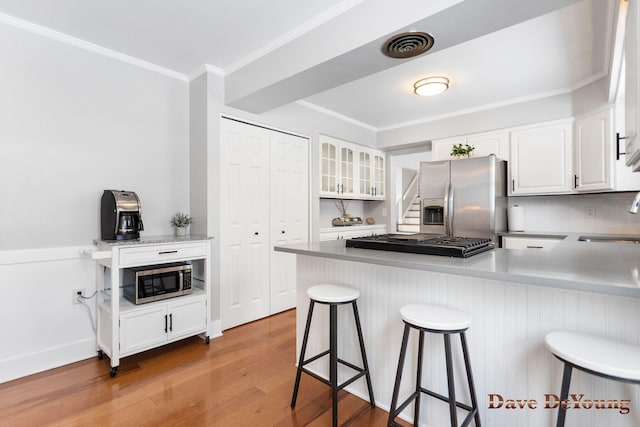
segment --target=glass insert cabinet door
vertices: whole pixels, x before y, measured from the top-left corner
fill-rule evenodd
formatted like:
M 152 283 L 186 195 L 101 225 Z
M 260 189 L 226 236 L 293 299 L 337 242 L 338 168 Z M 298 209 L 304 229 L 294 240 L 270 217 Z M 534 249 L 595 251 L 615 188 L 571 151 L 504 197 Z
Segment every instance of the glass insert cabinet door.
M 374 168 L 373 173 L 374 179 L 373 177 L 374 196 L 384 197 L 385 193 L 385 165 L 384 167 L 385 160 L 383 156 L 377 154 L 373 156 L 373 162 Z
M 372 174 L 371 169 L 371 153 L 364 151 L 359 151 L 359 193 L 362 195 L 372 195 L 373 189 L 371 178 Z
M 348 146 L 342 146 L 340 154 L 340 163 L 341 167 L 340 188 L 339 192 L 342 194 L 354 194 L 354 176 L 355 156 L 354 149 Z
M 322 172 L 321 181 L 321 191 L 325 193 L 334 192 L 338 192 L 339 189 L 337 185 L 337 155 L 338 151 L 336 145 L 329 142 L 323 142 L 321 147 L 322 151 L 321 158 L 321 174 Z

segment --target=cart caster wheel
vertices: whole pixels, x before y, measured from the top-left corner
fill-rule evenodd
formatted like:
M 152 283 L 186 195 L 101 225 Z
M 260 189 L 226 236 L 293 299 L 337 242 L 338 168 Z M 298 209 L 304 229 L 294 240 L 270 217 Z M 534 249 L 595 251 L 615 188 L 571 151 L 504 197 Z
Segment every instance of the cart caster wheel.
M 102 350 L 98 350 L 98 358 L 99 360 L 103 360 L 104 354 Z
M 115 377 L 117 373 L 118 367 L 112 367 L 110 371 L 110 377 Z
M 208 346 L 210 343 L 210 338 L 211 337 L 207 336 L 205 338 L 205 342 Z

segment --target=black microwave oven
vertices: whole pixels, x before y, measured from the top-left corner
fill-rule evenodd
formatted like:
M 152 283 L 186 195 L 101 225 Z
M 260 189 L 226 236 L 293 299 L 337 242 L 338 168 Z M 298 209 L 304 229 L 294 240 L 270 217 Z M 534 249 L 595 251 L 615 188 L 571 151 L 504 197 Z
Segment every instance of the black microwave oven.
M 182 262 L 139 267 L 127 268 L 123 270 L 123 293 L 125 298 L 135 304 L 140 304 L 170 298 L 187 294 L 192 293 L 191 281 L 192 267 L 190 263 Z

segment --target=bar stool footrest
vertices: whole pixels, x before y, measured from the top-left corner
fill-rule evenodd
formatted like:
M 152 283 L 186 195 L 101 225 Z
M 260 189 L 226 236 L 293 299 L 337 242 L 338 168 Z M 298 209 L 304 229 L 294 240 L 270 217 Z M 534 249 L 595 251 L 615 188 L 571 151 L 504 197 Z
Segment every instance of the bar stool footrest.
M 460 427 L 464 427 L 470 424 L 471 420 L 473 419 L 478 410 L 466 404 L 456 401 L 456 407 L 469 411 L 465 418 Z M 412 394 L 396 408 L 395 412 L 391 415 L 394 420 L 406 407 L 418 397 L 418 394 L 415 390 Z M 432 397 L 436 398 L 440 400 L 449 403 L 449 398 L 440 394 L 424 388 L 421 388 L 420 391 Z M 400 425 L 394 421 L 393 421 L 394 426 Z
M 449 403 L 449 398 L 447 397 L 427 389 L 421 388 L 420 390 L 421 392 L 445 402 Z M 456 406 L 462 409 L 469 411 L 473 411 L 474 408 L 466 404 L 456 401 Z
M 396 408 L 395 412 L 391 414 L 392 418 L 395 419 L 409 404 L 410 403 L 414 401 L 417 396 L 417 392 L 415 390 L 405 401 Z
M 314 361 L 330 353 L 330 350 L 327 350 L 314 356 L 304 361 L 303 360 L 302 366 L 306 366 L 305 365 Z
M 366 369 L 357 366 L 351 363 L 338 358 L 337 361 L 341 364 L 358 372 L 359 373 L 344 382 L 340 385 L 337 386 L 337 390 L 340 390 L 354 382 L 365 375 L 367 374 Z M 320 358 L 329 354 L 331 350 L 327 350 L 306 360 L 302 364 L 301 371 L 320 381 L 327 385 L 332 386 L 331 382 L 325 378 L 303 367 L 307 364 L 319 359 Z

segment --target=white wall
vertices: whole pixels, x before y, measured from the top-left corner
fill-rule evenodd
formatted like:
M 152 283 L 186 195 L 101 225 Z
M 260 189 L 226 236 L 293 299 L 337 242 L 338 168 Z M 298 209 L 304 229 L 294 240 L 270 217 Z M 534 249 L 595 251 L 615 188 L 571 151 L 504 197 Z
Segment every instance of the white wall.
M 95 264 L 79 254 L 80 248 L 90 246 L 99 235 L 99 216 L 100 198 L 104 189 L 124 189 L 136 192 L 141 199 L 146 236 L 172 233 L 169 221 L 174 212 L 189 210 L 188 137 L 188 83 L 168 77 L 0 23 L 0 246 L 0 320 L 5 327 L 0 329 L 0 382 L 95 355 L 95 338 L 86 309 L 72 303 L 72 289 L 85 287 L 89 293 L 95 289 Z
M 0 214 L 0 250 L 89 244 L 99 235 L 99 214 L 100 198 L 104 189 L 123 189 L 135 191 L 141 199 L 146 235 L 170 233 L 169 219 L 175 210 L 188 210 L 188 84 L 8 26 L 0 25 L 0 167 L 0 200 L 4 201 Z

